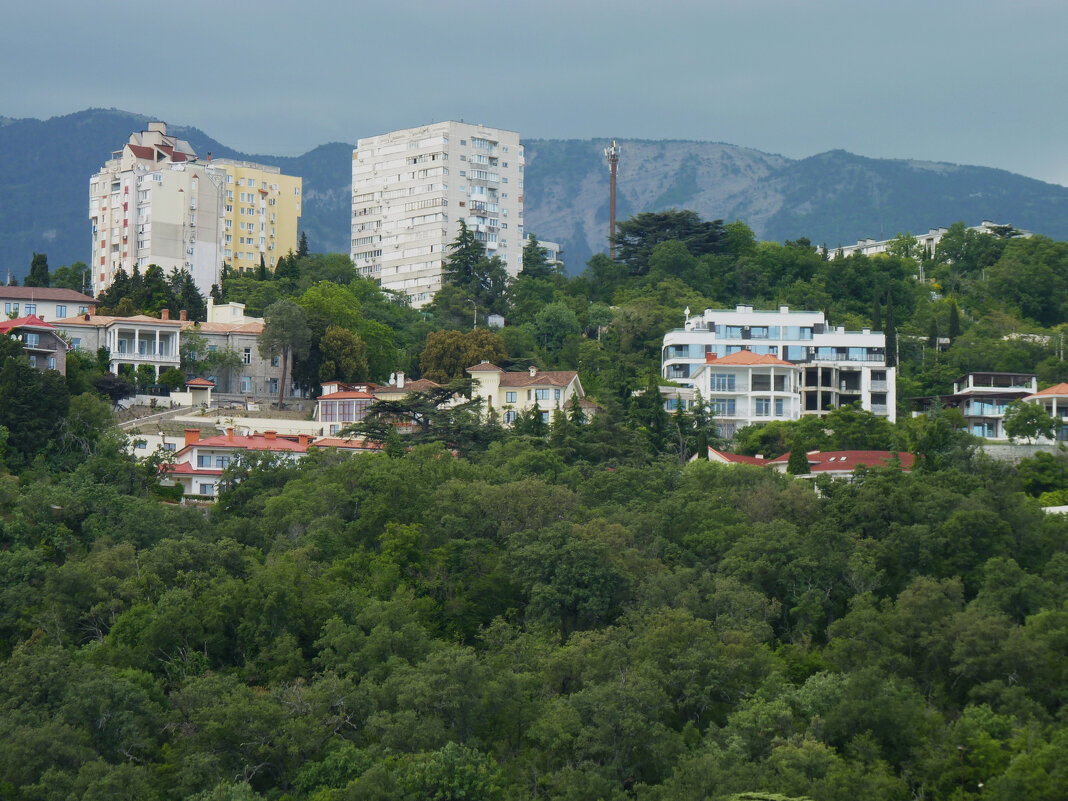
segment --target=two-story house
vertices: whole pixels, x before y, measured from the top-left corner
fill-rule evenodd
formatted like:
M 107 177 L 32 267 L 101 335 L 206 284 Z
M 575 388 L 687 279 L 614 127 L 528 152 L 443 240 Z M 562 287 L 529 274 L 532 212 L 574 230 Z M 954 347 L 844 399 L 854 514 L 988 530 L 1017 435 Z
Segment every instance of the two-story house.
M 100 348 L 106 348 L 110 353 L 109 371 L 116 374 L 125 369 L 135 370 L 142 365 L 150 365 L 157 377 L 168 369 L 180 367 L 180 337 L 183 321 L 169 319 L 166 309 L 161 318 L 139 315 L 127 317 L 87 314 L 57 320 L 54 325 L 68 337 L 72 347 L 94 353 Z
M 31 366 L 41 370 L 55 370 L 65 375 L 66 369 L 66 355 L 69 347 L 56 328 L 33 315 L 15 319 L 0 321 L 0 334 L 16 338 L 21 342 Z
M 96 299 L 77 291 L 65 288 L 0 286 L 0 302 L 4 317 L 35 316 L 47 322 L 51 322 L 71 316 L 95 312 L 98 303 Z
M 509 425 L 515 422 L 517 416 L 536 406 L 541 412 L 544 421 L 549 422 L 553 411 L 557 409 L 567 410 L 573 396 L 581 400 L 585 396 L 577 371 L 542 371 L 533 366 L 524 371 L 505 371 L 487 361 L 466 369 L 473 380 L 472 397 L 483 399 L 485 414 L 495 409 L 503 424 Z

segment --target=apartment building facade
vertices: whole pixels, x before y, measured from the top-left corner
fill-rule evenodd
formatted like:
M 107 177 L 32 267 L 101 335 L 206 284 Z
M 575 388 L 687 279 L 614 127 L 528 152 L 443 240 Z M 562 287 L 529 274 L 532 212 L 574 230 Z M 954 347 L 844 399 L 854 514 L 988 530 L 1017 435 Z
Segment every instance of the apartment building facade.
M 756 310 L 751 306 L 739 305 L 734 309 L 706 309 L 702 315 L 691 317 L 687 308 L 684 327 L 670 331 L 663 337 L 662 376 L 687 389 L 693 389 L 698 368 L 704 368 L 710 355 L 720 359 L 742 351 L 777 358 L 798 368 L 799 414 L 823 415 L 837 408 L 854 403 L 875 414 L 896 421 L 896 369 L 886 364 L 885 334 L 871 330 L 851 331 L 829 325 L 823 312 L 793 311 L 786 305 L 774 310 Z
M 405 293 L 414 307 L 425 305 L 442 285 L 442 271 L 450 246 L 459 234 L 461 220 L 484 246 L 489 256 L 499 256 L 509 275 L 516 276 L 522 267 L 523 229 L 524 151 L 516 132 L 459 122 L 449 121 L 359 139 L 352 158 L 352 202 L 351 259 L 364 276 L 376 279 L 383 288 Z
M 207 295 L 213 284 L 219 284 L 224 260 L 240 271 L 257 268 L 261 255 L 270 267 L 297 244 L 297 226 L 301 211 L 302 179 L 284 175 L 276 168 L 246 162 L 201 160 L 187 141 L 169 135 L 164 122 L 151 122 L 146 130 L 132 133 L 122 149 L 114 152 L 99 172 L 90 178 L 89 206 L 92 240 L 91 260 L 93 293 L 97 295 L 111 285 L 119 268 L 130 274 L 136 266 L 142 273 L 153 263 L 168 273 L 176 269 L 188 270 L 201 294 Z
M 302 178 L 282 174 L 279 168 L 250 162 L 218 159 L 209 162 L 209 169 L 221 171 L 224 175 L 222 254 L 225 262 L 239 273 L 257 270 L 262 255 L 266 268 L 273 271 L 279 259 L 298 248 L 299 223 L 302 213 Z

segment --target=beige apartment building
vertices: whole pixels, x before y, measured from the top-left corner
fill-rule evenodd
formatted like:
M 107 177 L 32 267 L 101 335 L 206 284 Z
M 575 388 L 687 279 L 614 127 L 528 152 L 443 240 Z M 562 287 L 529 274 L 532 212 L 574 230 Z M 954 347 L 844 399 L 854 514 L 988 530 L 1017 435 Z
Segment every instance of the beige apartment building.
M 351 259 L 364 276 L 376 279 L 383 288 L 405 293 L 414 307 L 425 305 L 442 285 L 442 270 L 451 243 L 456 240 L 462 220 L 491 255 L 500 257 L 509 275 L 516 276 L 522 267 L 523 229 L 524 156 L 518 133 L 460 122 L 448 121 L 359 139 L 352 160 L 352 210 Z
M 272 269 L 279 257 L 297 248 L 297 228 L 301 210 L 301 178 L 281 175 L 278 168 L 222 159 L 212 162 L 210 154 L 202 161 L 187 141 L 169 135 L 164 122 L 151 122 L 145 131 L 132 133 L 122 149 L 114 152 L 99 172 L 90 178 L 91 257 L 93 293 L 98 294 L 110 286 L 119 268 L 131 273 L 136 266 L 143 273 L 149 265 L 156 264 L 169 274 L 174 268 L 188 270 L 200 292 L 206 296 L 213 284 L 219 284 L 223 262 L 228 262 L 240 271 L 258 267 L 261 254 Z

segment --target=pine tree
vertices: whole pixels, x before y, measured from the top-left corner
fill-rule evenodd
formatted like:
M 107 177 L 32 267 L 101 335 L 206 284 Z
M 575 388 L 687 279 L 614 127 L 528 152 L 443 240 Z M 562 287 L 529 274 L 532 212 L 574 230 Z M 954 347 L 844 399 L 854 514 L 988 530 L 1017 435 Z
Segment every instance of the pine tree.
M 309 247 L 306 232 L 302 231 L 300 236 L 297 253 L 297 258 L 303 258 L 309 256 Z

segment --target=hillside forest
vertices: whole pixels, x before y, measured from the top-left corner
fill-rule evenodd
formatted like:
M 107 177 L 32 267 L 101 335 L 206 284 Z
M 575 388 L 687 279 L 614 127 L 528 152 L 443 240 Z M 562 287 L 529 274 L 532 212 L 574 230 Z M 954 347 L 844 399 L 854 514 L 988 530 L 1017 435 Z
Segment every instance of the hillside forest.
M 990 461 L 947 410 L 889 424 L 853 407 L 778 431 L 746 430 L 728 447 L 886 448 L 918 454 L 916 470 L 861 469 L 850 484 L 688 459 L 717 438 L 714 419 L 701 409 L 667 414 L 657 396 L 660 338 L 690 309 L 745 304 L 824 309 L 834 324 L 892 330 L 898 339 L 900 396 L 938 393 L 968 369 L 1036 371 L 1042 385 L 1068 378 L 1062 351 L 1068 243 L 973 234 L 956 225 L 936 254 L 917 253 L 903 234 L 890 256 L 825 259 L 807 242 L 759 243 L 746 226 L 670 211 L 621 223 L 616 260 L 594 255 L 582 276 L 564 277 L 531 245 L 514 281 L 461 234 L 448 264 L 449 284 L 429 306 L 416 311 L 357 275 L 346 256 L 295 254 L 276 275 L 226 275 L 215 295 L 302 330 L 293 373 L 310 388 L 325 378 L 383 380 L 399 370 L 465 391 L 463 368 L 485 357 L 512 368 L 577 369 L 599 412 L 589 418 L 575 404 L 545 422 L 531 414 L 506 430 L 469 403 L 446 410 L 432 392 L 409 400 L 428 423 L 408 433 L 382 429 L 383 453 L 354 456 L 316 450 L 298 464 L 255 454 L 229 465 L 217 503 L 180 506 L 158 485 L 157 461 L 135 462 L 124 452 L 100 358 L 72 352 L 67 377 L 33 370 L 12 339 L 0 346 L 0 799 L 282 799 L 328 801 L 347 799 L 683 799 L 1061 799 L 1068 784 L 1068 520 L 1042 512 L 1039 496 L 1068 489 L 1068 458 L 1046 453 L 1013 465 Z M 103 302 L 156 313 L 182 280 L 148 272 Z M 486 329 L 491 312 L 505 316 L 504 328 Z

